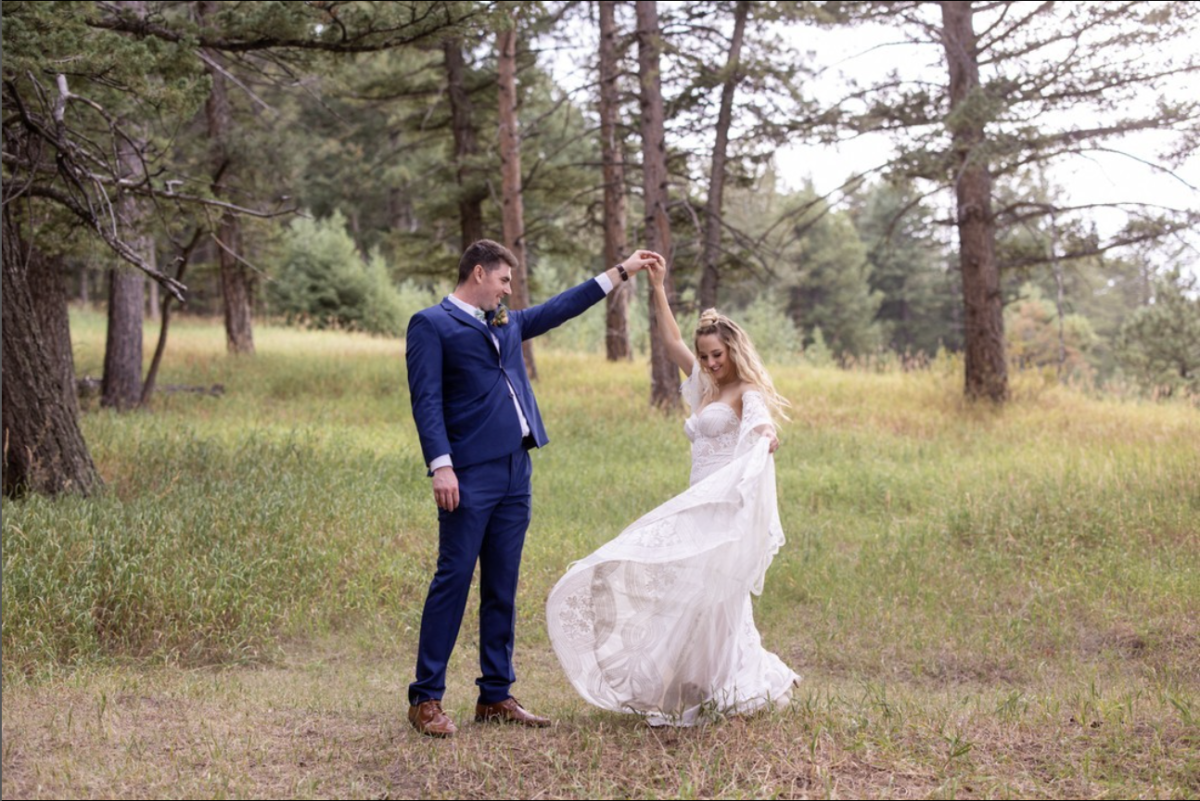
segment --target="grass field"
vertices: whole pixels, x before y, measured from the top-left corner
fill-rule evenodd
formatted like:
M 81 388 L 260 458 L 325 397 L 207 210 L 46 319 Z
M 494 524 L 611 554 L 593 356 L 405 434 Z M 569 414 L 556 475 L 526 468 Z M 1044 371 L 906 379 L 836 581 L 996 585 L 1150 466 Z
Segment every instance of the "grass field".
M 87 410 L 82 426 L 107 488 L 96 498 L 5 502 L 3 512 L 3 797 L 200 797 L 883 797 L 1194 798 L 1200 795 L 1200 413 L 1193 406 L 1095 399 L 1026 375 L 1014 380 L 1015 400 L 1002 410 L 965 405 L 953 361 L 916 373 L 778 367 L 772 375 L 795 406 L 777 460 L 781 514 L 788 539 L 754 608 L 766 644 L 805 677 L 790 708 L 689 730 L 656 730 L 583 704 L 563 677 L 544 633 L 544 597 L 565 568 L 686 485 L 689 453 L 679 417 L 649 412 L 647 366 L 540 347 L 538 397 L 553 443 L 535 456 L 535 512 L 523 562 L 515 694 L 529 707 L 558 721 L 549 731 L 474 726 L 475 626 L 471 610 L 452 664 L 446 702 L 463 731 L 452 742 L 426 741 L 409 728 L 405 715 L 420 608 L 435 560 L 435 514 L 409 411 L 401 343 L 349 334 L 257 327 L 255 358 L 228 358 L 220 325 L 186 318 L 175 325 L 160 384 L 224 385 L 225 395 L 162 394 L 149 414 Z M 73 319 L 78 374 L 100 375 L 104 318 L 81 311 Z

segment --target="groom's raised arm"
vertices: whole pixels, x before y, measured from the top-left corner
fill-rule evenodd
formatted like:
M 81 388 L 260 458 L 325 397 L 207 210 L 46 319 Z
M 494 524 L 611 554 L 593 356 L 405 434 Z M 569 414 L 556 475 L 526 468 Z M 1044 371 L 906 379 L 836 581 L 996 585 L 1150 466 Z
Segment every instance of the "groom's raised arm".
M 426 465 L 430 464 L 434 459 L 451 453 L 444 417 L 442 375 L 443 367 L 443 356 L 441 339 L 431 321 L 421 312 L 411 317 L 406 336 L 406 362 L 413 415 Z
M 662 257 L 652 251 L 638 250 L 619 265 L 596 277 L 565 291 L 541 304 L 512 313 L 520 316 L 522 339 L 530 339 L 551 330 L 585 311 L 612 291 L 616 283 L 628 280 L 628 276 L 647 268 L 651 263 L 661 261 Z
M 612 281 L 603 282 L 597 277 L 586 281 L 553 297 L 541 304 L 522 310 L 511 312 L 520 319 L 522 339 L 526 340 L 539 336 L 577 316 L 605 297 L 612 288 Z

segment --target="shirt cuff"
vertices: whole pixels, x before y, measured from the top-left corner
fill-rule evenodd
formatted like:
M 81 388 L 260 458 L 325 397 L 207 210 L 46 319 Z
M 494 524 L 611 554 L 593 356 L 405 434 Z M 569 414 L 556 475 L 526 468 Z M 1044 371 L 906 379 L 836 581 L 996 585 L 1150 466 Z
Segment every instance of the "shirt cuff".
M 432 472 L 442 467 L 452 466 L 451 454 L 445 454 L 434 459 L 429 465 L 429 470 Z
M 613 282 L 607 274 L 608 273 L 603 273 L 594 278 L 606 295 L 612 292 L 614 288 Z

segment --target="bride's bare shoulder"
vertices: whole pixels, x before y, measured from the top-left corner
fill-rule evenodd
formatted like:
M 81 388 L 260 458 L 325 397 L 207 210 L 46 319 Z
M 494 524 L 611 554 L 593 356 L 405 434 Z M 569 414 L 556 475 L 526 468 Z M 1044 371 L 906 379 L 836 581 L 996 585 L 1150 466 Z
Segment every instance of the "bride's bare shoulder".
M 762 393 L 754 383 L 743 381 L 738 384 L 736 388 L 736 396 L 739 401 L 743 399 L 747 393 Z

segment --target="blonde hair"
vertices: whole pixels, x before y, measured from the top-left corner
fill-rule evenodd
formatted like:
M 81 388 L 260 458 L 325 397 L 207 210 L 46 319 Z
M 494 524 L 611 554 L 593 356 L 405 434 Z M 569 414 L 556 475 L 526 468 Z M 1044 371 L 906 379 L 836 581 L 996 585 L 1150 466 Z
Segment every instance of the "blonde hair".
M 761 392 L 773 416 L 789 420 L 785 410 L 791 403 L 778 393 L 760 357 L 746 332 L 734 322 L 711 307 L 701 313 L 694 335 L 694 351 L 699 355 L 698 339 L 702 336 L 715 334 L 726 348 L 738 379 L 749 384 Z M 716 383 L 708 373 L 702 372 L 703 397 L 707 401 L 713 401 L 720 393 Z

